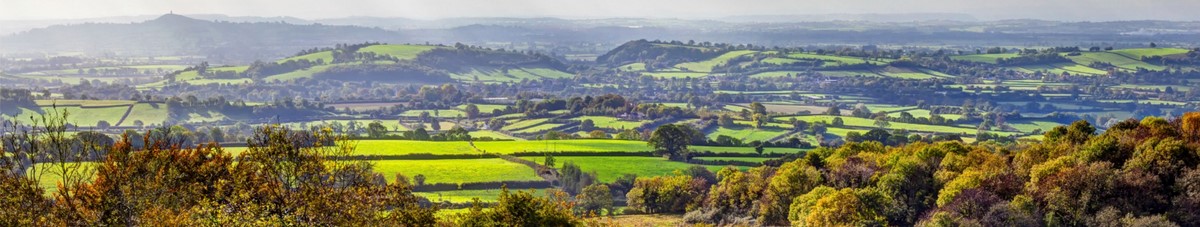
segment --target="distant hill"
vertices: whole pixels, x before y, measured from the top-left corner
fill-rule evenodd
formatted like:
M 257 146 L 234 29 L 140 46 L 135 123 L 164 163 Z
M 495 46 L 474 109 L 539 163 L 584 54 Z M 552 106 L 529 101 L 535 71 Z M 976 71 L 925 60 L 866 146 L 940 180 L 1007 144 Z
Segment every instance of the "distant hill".
M 172 74 L 167 81 L 150 84 L 144 86 L 161 86 L 173 82 L 196 84 L 235 84 L 253 80 L 265 82 L 285 81 L 308 78 L 350 81 L 364 81 L 437 84 L 457 81 L 462 82 L 512 82 L 550 78 L 572 78 L 565 63 L 547 55 L 525 52 L 493 50 L 463 45 L 457 46 L 444 46 L 366 43 L 368 44 L 339 45 L 335 48 L 308 49 L 294 56 L 270 62 L 259 61 L 247 66 L 204 67 L 203 73 L 195 67 Z
M 703 60 L 717 56 L 727 51 L 721 47 L 708 46 L 688 45 L 680 43 L 671 43 L 653 42 L 645 40 L 634 40 L 626 43 L 598 57 L 596 62 L 614 66 L 642 62 L 648 62 L 667 61 L 666 64 Z
M 174 14 L 167 14 L 152 20 L 136 23 L 123 24 L 113 23 L 93 23 L 55 26 L 27 31 L 0 38 L 5 47 L 0 52 L 9 53 L 32 52 L 79 52 L 157 55 L 197 55 L 234 58 L 265 58 L 289 55 L 296 50 L 320 46 L 329 46 L 339 43 L 354 43 L 366 41 L 384 42 L 397 40 L 400 34 L 394 31 L 353 26 L 301 25 L 276 22 L 221 22 L 202 20 Z M 278 21 L 289 21 L 286 17 Z

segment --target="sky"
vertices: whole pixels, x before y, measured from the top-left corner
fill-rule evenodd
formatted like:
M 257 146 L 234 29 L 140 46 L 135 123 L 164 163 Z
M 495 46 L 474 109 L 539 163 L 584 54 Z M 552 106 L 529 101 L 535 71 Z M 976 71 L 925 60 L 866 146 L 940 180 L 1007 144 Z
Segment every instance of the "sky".
M 732 16 L 761 15 L 864 14 L 922 13 L 963 13 L 985 20 L 1010 19 L 1038 19 L 1076 21 L 1140 20 L 1144 19 L 1200 21 L 1200 0 L 820 0 L 537 0 L 292 0 L 282 1 L 246 0 L 0 0 L 0 20 L 80 19 L 101 17 L 157 15 L 173 12 L 179 14 L 223 14 L 233 16 L 288 16 L 306 19 L 315 19 L 357 16 L 396 17 L 419 19 L 437 19 L 461 17 L 555 17 L 573 19 L 628 17 L 653 18 L 709 19 Z

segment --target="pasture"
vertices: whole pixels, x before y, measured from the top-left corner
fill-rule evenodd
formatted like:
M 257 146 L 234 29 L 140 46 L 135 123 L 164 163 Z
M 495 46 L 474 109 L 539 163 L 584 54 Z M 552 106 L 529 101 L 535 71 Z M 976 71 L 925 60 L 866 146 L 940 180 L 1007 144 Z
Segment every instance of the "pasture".
M 640 177 L 647 177 L 671 175 L 677 170 L 683 170 L 695 165 L 681 162 L 670 161 L 660 157 L 605 156 L 554 156 L 555 162 L 555 168 L 560 168 L 567 162 L 572 162 L 585 172 L 594 172 L 600 182 L 612 182 L 618 178 L 626 174 L 634 174 Z M 522 159 L 533 161 L 542 164 L 545 157 L 522 157 Z M 703 166 L 711 171 L 715 172 L 723 166 Z
M 384 176 L 388 182 L 394 182 L 396 174 L 402 174 L 409 179 L 419 174 L 425 176 L 425 184 L 447 183 L 456 184 L 479 182 L 520 181 L 542 181 L 541 177 L 537 176 L 534 170 L 527 166 L 497 158 L 489 158 L 487 159 L 450 159 L 428 160 L 383 160 L 371 161 L 375 172 Z

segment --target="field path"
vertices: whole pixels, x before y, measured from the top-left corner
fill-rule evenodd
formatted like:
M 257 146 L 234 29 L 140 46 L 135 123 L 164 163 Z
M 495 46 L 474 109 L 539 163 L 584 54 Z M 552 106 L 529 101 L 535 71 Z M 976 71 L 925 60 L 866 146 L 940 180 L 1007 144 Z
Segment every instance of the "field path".
M 136 107 L 136 104 L 137 103 L 129 105 L 129 106 L 118 122 L 113 125 L 113 127 L 121 126 L 123 123 L 131 113 L 135 105 Z

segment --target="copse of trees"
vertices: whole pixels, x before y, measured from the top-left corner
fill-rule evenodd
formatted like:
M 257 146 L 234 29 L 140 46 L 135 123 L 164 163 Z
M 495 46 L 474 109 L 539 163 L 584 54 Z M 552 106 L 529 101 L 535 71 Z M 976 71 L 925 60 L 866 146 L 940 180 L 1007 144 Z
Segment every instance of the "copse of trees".
M 790 161 L 743 171 L 727 168 L 717 172 L 714 179 L 682 172 L 669 176 L 638 179 L 626 195 L 631 212 L 666 213 L 685 213 L 686 222 L 743 225 L 841 226 L 849 225 L 944 226 L 978 225 L 987 226 L 1091 226 L 1115 224 L 1126 226 L 1200 226 L 1200 215 L 1194 211 L 1200 206 L 1200 139 L 1200 112 L 1193 112 L 1171 121 L 1154 117 L 1119 122 L 1100 134 L 1089 122 L 1081 121 L 1047 131 L 1042 142 L 964 144 L 960 141 L 927 142 L 923 139 L 890 148 L 876 139 L 890 143 L 893 137 L 883 130 L 872 130 L 863 142 L 850 142 L 838 148 L 818 148 Z M 670 126 L 664 133 L 681 130 Z
M 81 140 L 83 144 L 77 144 L 67 136 L 66 116 L 52 115 L 41 119 L 38 125 L 12 127 L 21 128 L 2 135 L 0 164 L 0 225 L 12 226 L 59 225 L 93 226 L 97 225 L 214 226 L 247 224 L 266 225 L 373 226 L 429 226 L 454 223 L 467 226 L 523 223 L 534 226 L 567 226 L 583 224 L 565 193 L 550 193 L 552 197 L 536 197 L 527 192 L 503 192 L 499 201 L 485 211 L 482 203 L 476 203 L 470 212 L 456 216 L 451 220 L 439 220 L 434 216 L 438 208 L 425 199 L 412 195 L 408 177 L 396 174 L 394 183 L 385 183 L 385 176 L 374 173 L 370 162 L 349 157 L 354 155 L 353 143 L 327 129 L 316 131 L 295 131 L 279 126 L 266 126 L 258 129 L 247 141 L 247 150 L 235 156 L 213 143 L 191 146 L 183 141 L 168 139 L 168 130 L 150 131 L 140 138 L 141 147 L 135 147 L 135 138 L 128 133 L 115 142 L 103 135 L 80 132 L 78 138 L 102 137 L 109 140 Z M 48 176 L 62 179 L 57 188 L 50 193 L 38 183 Z M 595 206 L 611 208 L 611 202 L 598 199 Z M 421 185 L 425 178 L 419 175 L 413 179 Z

